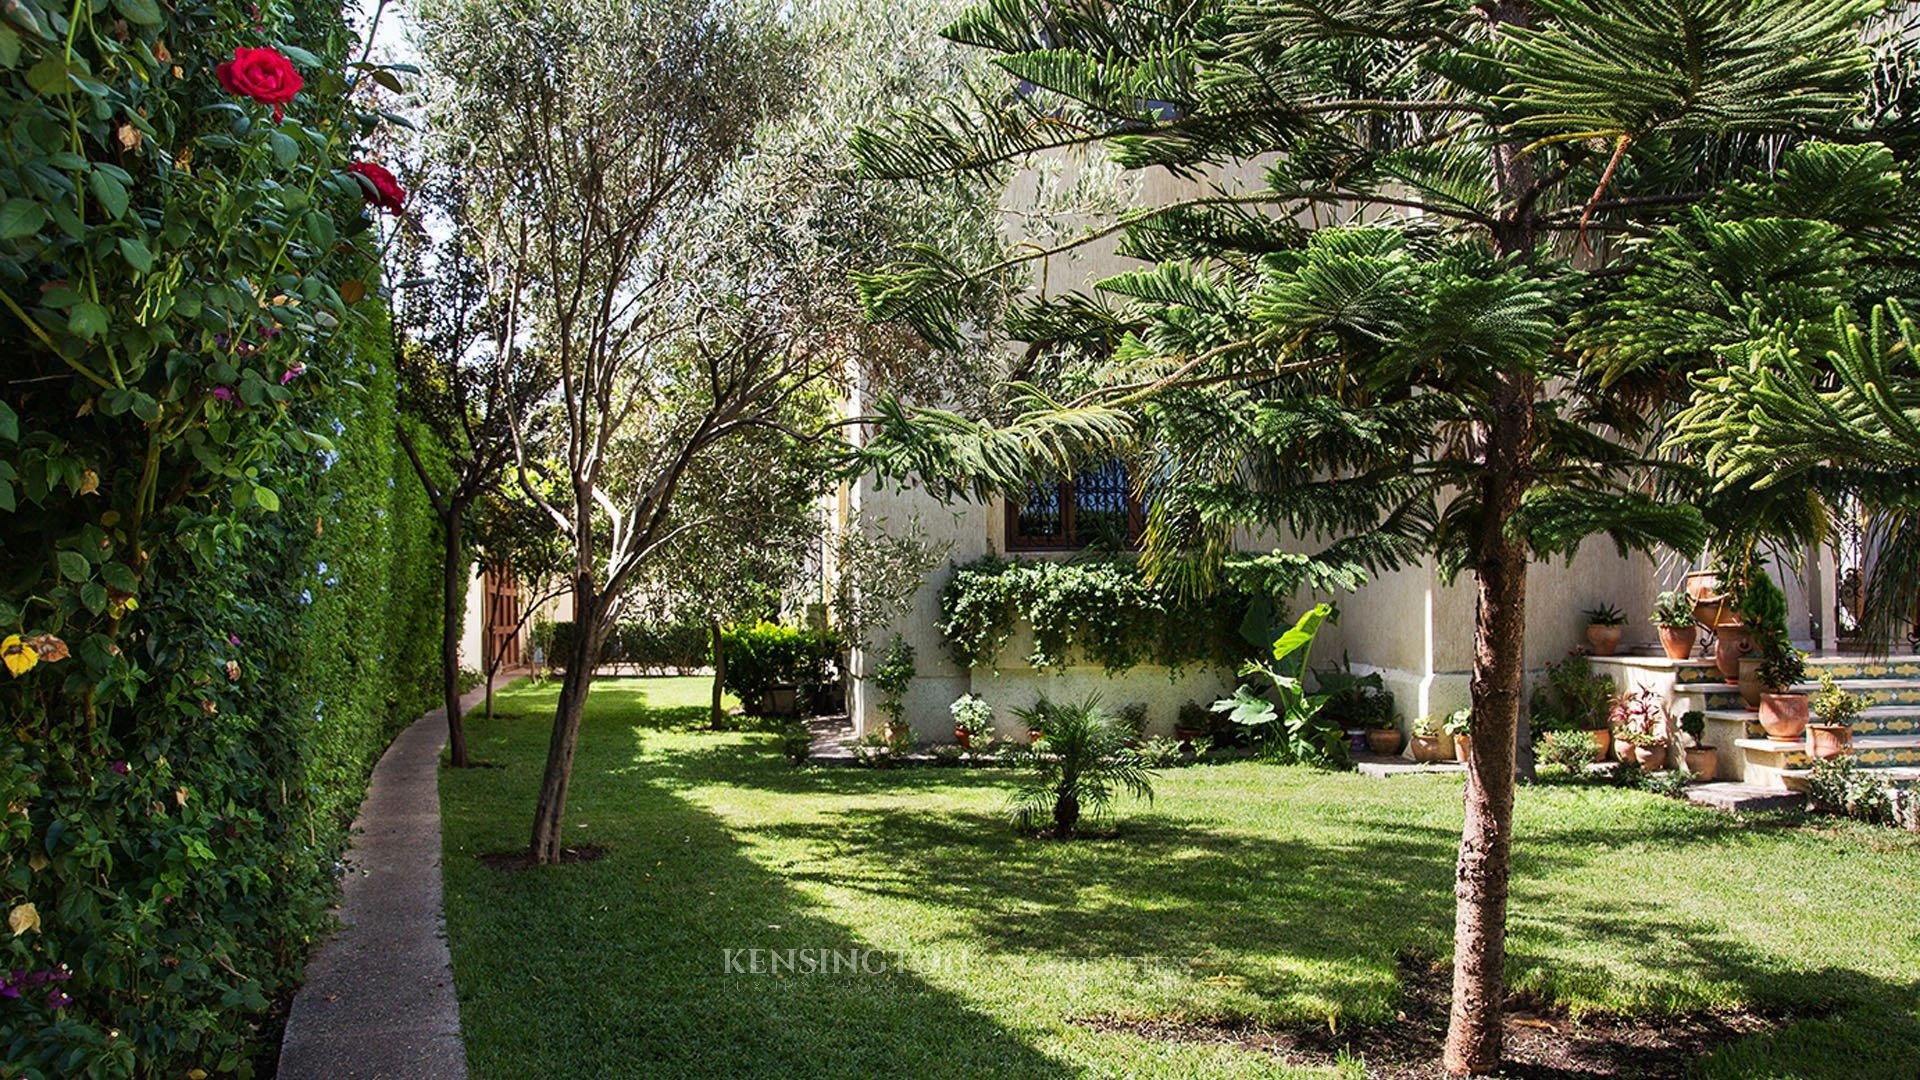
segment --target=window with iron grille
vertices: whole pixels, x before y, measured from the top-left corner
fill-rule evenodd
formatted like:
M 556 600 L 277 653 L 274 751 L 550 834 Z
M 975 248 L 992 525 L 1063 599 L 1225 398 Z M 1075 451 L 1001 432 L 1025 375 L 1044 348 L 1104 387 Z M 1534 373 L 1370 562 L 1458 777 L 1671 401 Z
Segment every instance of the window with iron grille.
M 1145 519 L 1126 466 L 1116 460 L 1082 472 L 1070 480 L 1031 487 L 1024 499 L 1007 506 L 1007 546 L 1009 550 L 1073 550 L 1095 545 L 1118 547 L 1133 546 L 1139 539 Z

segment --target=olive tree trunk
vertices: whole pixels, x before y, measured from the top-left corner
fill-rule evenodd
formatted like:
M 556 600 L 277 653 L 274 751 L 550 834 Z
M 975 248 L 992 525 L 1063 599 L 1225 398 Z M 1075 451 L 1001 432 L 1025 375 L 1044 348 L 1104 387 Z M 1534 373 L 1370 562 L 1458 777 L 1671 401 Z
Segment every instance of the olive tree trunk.
M 726 673 L 726 660 L 722 627 L 718 620 L 714 620 L 710 626 L 713 678 L 711 701 L 710 726 L 716 730 L 722 728 L 724 720 L 723 711 L 724 684 Z
M 448 727 L 450 764 L 458 769 L 470 766 L 460 703 L 459 673 L 459 653 L 463 619 L 467 565 L 464 558 L 462 530 L 463 508 L 457 507 L 443 521 L 443 614 L 441 641 L 441 658 L 443 699 Z M 483 627 L 483 650 L 486 632 Z
M 584 709 L 607 630 L 604 621 L 608 606 L 592 592 L 590 580 L 583 575 L 576 579 L 574 633 L 566 658 L 566 666 L 554 719 L 546 766 L 536 808 L 529 855 L 538 864 L 556 863 L 562 858 L 564 818 L 574 756 L 577 748 Z

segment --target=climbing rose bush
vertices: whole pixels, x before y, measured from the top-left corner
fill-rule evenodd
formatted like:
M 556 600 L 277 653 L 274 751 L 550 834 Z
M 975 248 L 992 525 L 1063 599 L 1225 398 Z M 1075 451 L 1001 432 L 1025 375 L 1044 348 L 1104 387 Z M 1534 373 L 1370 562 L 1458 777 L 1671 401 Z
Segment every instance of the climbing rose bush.
M 78 6 L 58 0 L 9 0 L 0 14 L 0 282 L 0 556 L 0 866 L 0 1077 L 249 1074 L 273 1012 L 324 920 L 352 772 L 322 762 L 359 763 L 380 731 L 341 731 L 318 691 L 313 654 L 359 666 L 338 681 L 384 689 L 391 646 L 348 657 L 344 627 L 316 624 L 310 557 L 340 491 L 327 478 L 345 431 L 336 418 L 379 374 L 388 344 L 372 274 L 377 241 L 360 176 L 347 166 L 392 118 L 381 112 L 375 85 L 398 85 L 394 72 L 352 60 L 353 37 L 332 3 L 121 0 Z M 370 482 L 390 501 L 391 447 Z M 392 415 L 365 418 L 390 436 Z

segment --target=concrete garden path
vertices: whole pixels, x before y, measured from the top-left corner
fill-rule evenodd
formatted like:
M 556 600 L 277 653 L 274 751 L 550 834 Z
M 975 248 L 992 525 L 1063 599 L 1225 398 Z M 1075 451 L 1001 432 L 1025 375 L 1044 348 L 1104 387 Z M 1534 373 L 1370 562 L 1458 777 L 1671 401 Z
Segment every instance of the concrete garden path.
M 440 754 L 447 736 L 444 708 L 422 715 L 396 738 L 378 762 L 354 827 L 338 916 L 344 928 L 321 946 L 307 966 L 306 980 L 292 1004 L 281 1046 L 278 1077 L 290 1080 L 465 1080 L 467 1073 L 442 905 L 441 821 L 437 788 Z M 483 701 L 483 686 L 461 698 L 463 713 Z M 496 690 L 511 679 L 503 675 L 495 680 Z

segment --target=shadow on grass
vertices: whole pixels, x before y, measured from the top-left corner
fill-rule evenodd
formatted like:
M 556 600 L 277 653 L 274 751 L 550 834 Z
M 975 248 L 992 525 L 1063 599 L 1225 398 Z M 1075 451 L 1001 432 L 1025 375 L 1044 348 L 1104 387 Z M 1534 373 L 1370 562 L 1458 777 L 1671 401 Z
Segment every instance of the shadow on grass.
M 474 724 L 474 738 L 510 762 L 485 776 L 451 773 L 443 778 L 448 923 L 469 1060 L 476 1077 L 831 1077 L 871 1075 L 1043 1077 L 1071 1071 L 963 1000 L 905 969 L 750 857 L 722 822 L 632 767 L 632 734 L 591 714 L 583 732 L 569 821 L 607 850 L 593 863 L 503 872 L 485 866 L 476 855 L 522 845 L 545 741 L 537 709 Z M 771 972 L 791 950 L 811 950 L 819 965 L 842 964 L 839 973 Z M 645 726 L 680 725 L 682 709 L 651 713 Z M 593 706 L 603 711 L 620 697 L 595 690 Z M 844 970 L 848 955 L 861 957 L 855 970 Z
M 1185 958 L 1188 978 L 1239 986 L 1252 1023 L 1299 1023 L 1317 1012 L 1364 1024 L 1390 1023 L 1399 989 L 1396 955 L 1450 952 L 1455 831 L 1430 825 L 1325 812 L 1286 839 L 1142 810 L 1127 814 L 1118 839 L 1062 843 L 1013 837 L 1003 818 L 985 811 L 913 806 L 916 795 L 980 792 L 997 802 L 1015 778 L 1006 770 L 792 768 L 779 758 L 770 735 L 731 736 L 636 757 L 655 731 L 703 729 L 703 706 L 654 706 L 643 688 L 596 686 L 578 768 L 574 814 L 611 853 L 594 865 L 501 877 L 452 849 L 455 816 L 463 843 L 518 845 L 539 767 L 538 747 L 514 754 L 510 777 L 449 777 L 449 904 L 457 960 L 471 1053 L 482 1075 L 1056 1075 L 1071 1070 L 959 996 L 900 970 L 882 976 L 726 975 L 723 949 L 864 949 L 860 934 L 825 914 L 802 887 L 933 906 L 947 919 L 917 946 L 964 944 L 990 953 L 1045 961 L 1148 956 Z M 1910 1076 L 1920 1069 L 1919 989 L 1837 964 L 1811 965 L 1775 942 L 1766 950 L 1718 925 L 1669 917 L 1632 900 L 1632 881 L 1620 882 L 1620 899 L 1584 896 L 1529 922 L 1515 943 L 1514 972 L 1522 981 L 1551 963 L 1550 986 L 1603 988 L 1621 972 L 1581 958 L 1602 949 L 1659 950 L 1671 986 L 1691 980 L 1734 988 L 1736 998 L 1797 1018 L 1781 1031 L 1741 1040 L 1701 1062 L 1702 1076 Z M 1528 884 L 1576 868 L 1621 839 L 1697 855 L 1754 838 L 1735 818 L 1648 805 L 1627 827 L 1543 822 L 1516 851 L 1516 907 L 1526 903 Z M 691 788 L 818 796 L 833 803 L 827 813 L 755 824 L 720 818 L 688 801 Z M 544 745 L 544 715 L 532 706 L 494 726 Z M 1183 1003 L 1141 992 L 1142 1015 L 1182 1017 Z M 744 849 L 764 839 L 768 851 L 815 853 L 765 867 Z M 1186 1018 L 1222 1019 L 1213 994 Z

